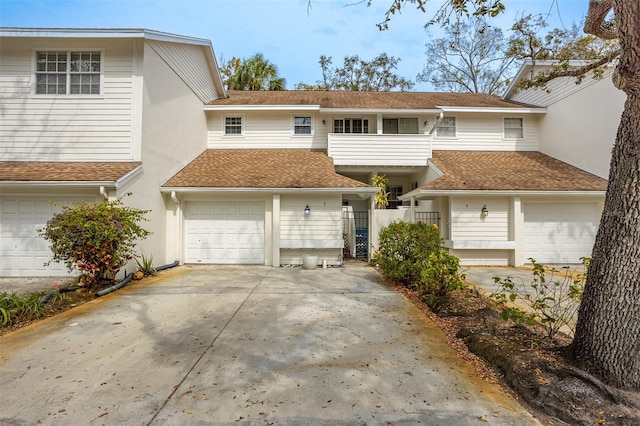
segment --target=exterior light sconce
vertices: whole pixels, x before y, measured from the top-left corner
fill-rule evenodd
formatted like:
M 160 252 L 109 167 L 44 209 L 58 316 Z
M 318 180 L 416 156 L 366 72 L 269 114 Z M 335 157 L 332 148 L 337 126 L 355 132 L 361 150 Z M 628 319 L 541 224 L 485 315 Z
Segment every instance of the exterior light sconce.
M 322 125 L 326 125 L 326 120 L 323 119 L 322 121 Z
M 481 210 L 481 215 L 480 215 L 482 220 L 483 220 L 487 217 L 489 212 L 486 205 L 484 205 Z
M 426 120 L 424 122 L 424 127 L 428 127 L 427 126 L 429 122 L 430 121 Z
M 308 204 L 307 204 L 305 208 L 304 209 L 304 216 L 306 217 L 310 215 L 311 210 Z

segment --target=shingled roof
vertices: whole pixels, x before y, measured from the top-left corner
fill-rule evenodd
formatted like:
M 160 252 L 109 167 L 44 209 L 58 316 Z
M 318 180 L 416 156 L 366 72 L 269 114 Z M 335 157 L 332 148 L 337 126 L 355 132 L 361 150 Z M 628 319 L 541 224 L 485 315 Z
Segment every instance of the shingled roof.
M 214 106 L 264 106 L 317 105 L 321 108 L 383 109 L 435 109 L 442 106 L 457 107 L 500 108 L 531 108 L 535 106 L 504 100 L 497 96 L 473 93 L 445 93 L 423 92 L 361 92 L 339 91 L 228 91 L 228 97 L 212 101 L 207 105 Z
M 142 164 L 141 162 L 0 162 L 0 182 L 115 182 L 129 173 Z
M 335 172 L 333 161 L 324 151 L 297 149 L 211 149 L 204 152 L 165 183 L 162 187 L 248 188 L 370 188 L 366 184 L 343 176 Z
M 487 190 L 502 191 L 606 191 L 608 181 L 556 159 L 539 152 L 451 151 L 434 151 L 431 161 L 444 175 L 417 189 L 418 192 L 431 191 Z

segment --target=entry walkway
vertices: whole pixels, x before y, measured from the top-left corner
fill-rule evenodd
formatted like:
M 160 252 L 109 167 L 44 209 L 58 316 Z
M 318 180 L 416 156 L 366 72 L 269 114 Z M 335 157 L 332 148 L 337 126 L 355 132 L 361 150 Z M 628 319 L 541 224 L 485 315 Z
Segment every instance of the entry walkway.
M 540 424 L 511 397 L 483 380 L 448 347 L 441 332 L 402 295 L 380 283 L 376 271 L 360 262 L 341 268 L 316 269 L 222 266 L 176 268 L 24 329 L 0 337 L 0 380 L 3 389 L 0 401 L 0 424 L 245 425 L 385 425 L 389 424 L 464 425 L 536 425 Z

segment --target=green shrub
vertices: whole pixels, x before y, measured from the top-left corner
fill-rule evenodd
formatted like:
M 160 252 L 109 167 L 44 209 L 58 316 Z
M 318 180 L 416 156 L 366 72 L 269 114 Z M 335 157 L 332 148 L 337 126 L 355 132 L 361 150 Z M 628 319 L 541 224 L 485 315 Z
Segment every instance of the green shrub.
M 138 270 L 146 276 L 152 276 L 157 275 L 157 271 L 153 266 L 153 261 L 154 255 L 148 256 L 141 252 L 141 259 L 135 258 L 135 261 L 138 267 Z
M 423 295 L 429 295 L 437 298 L 446 296 L 449 291 L 462 285 L 462 277 L 459 272 L 459 261 L 456 257 L 449 254 L 439 233 L 437 226 L 420 223 L 399 222 L 392 223 L 380 231 L 380 247 L 376 255 L 377 262 L 383 274 L 390 279 L 418 291 Z
M 36 292 L 23 295 L 19 295 L 15 293 L 10 293 L 2 292 L 0 295 L 0 327 L 8 326 L 20 320 L 27 319 L 36 319 L 44 316 L 45 310 L 43 306 L 40 302 L 40 298 L 44 295 L 45 292 Z
M 75 203 L 73 207 L 63 207 L 62 211 L 49 220 L 44 228 L 39 230 L 40 235 L 49 241 L 53 256 L 53 261 L 65 264 L 70 272 L 77 268 L 88 286 L 95 285 L 107 272 L 114 274 L 132 258 L 133 249 L 137 240 L 146 238 L 149 232 L 139 226 L 138 222 L 145 220 L 144 215 L 147 211 L 123 206 L 120 200 L 97 203 Z
M 533 258 L 528 259 L 533 263 L 532 278 L 528 286 L 525 282 L 515 283 L 512 277 L 501 278 L 497 276 L 493 278 L 499 290 L 489 296 L 501 306 L 503 320 L 515 320 L 517 324 L 533 324 L 537 322 L 541 324 L 547 332 L 547 336 L 552 339 L 559 330 L 565 326 L 574 332 L 574 322 L 583 294 L 587 275 L 591 259 L 584 257 L 580 259 L 584 267 L 584 272 L 578 273 L 566 266 L 562 271 L 554 268 L 546 268 L 541 264 L 537 263 Z

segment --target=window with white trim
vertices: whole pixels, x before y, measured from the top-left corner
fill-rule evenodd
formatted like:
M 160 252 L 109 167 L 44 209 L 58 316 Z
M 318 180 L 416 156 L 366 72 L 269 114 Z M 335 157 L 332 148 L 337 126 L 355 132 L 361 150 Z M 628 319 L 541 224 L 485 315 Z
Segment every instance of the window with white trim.
M 523 118 L 514 118 L 504 117 L 504 138 L 509 139 L 523 139 L 524 137 Z
M 242 135 L 242 116 L 228 116 L 223 120 L 225 120 L 224 127 L 224 135 Z
M 312 135 L 312 121 L 311 117 L 305 117 L 296 116 L 294 119 L 294 135 Z
M 347 118 L 343 119 L 334 119 L 334 123 L 333 130 L 334 133 L 369 133 L 368 119 L 356 118 Z
M 443 117 L 438 126 L 436 132 L 436 137 L 456 137 L 456 121 L 455 117 Z
M 35 94 L 74 95 L 100 95 L 101 85 L 102 55 L 100 51 L 37 51 L 36 56 L 35 79 Z

